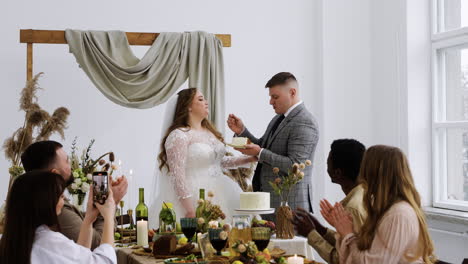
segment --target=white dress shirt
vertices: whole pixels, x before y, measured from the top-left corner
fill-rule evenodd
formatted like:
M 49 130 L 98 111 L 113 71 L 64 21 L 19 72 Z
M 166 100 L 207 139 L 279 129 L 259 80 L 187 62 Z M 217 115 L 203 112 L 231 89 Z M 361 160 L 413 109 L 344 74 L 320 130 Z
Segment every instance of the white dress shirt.
M 295 104 L 288 109 L 284 115 L 286 117 L 298 106 L 304 101 L 299 101 L 299 102 Z
M 111 264 L 117 264 L 117 259 L 114 248 L 109 244 L 102 244 L 93 251 L 80 245 L 69 239 L 62 234 L 51 230 L 47 226 L 43 225 L 37 228 L 31 254 L 31 264 L 70 264 L 75 263 L 92 264 L 96 263 Z

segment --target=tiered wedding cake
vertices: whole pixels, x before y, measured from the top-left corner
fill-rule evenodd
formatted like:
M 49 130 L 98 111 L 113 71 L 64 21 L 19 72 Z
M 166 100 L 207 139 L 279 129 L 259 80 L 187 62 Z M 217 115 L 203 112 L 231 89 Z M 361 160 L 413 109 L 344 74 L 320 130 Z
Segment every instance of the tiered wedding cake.
M 242 192 L 244 193 L 240 193 L 240 210 L 270 210 L 270 193 L 266 192 Z

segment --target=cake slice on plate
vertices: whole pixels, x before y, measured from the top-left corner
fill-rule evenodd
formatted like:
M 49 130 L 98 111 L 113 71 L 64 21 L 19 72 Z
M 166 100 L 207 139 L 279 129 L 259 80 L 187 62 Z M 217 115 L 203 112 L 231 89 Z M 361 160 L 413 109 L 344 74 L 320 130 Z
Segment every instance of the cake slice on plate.
M 245 146 L 246 145 L 251 143 L 251 141 L 246 137 L 233 137 L 232 142 L 231 144 L 227 144 L 230 146 L 236 148 L 244 148 Z

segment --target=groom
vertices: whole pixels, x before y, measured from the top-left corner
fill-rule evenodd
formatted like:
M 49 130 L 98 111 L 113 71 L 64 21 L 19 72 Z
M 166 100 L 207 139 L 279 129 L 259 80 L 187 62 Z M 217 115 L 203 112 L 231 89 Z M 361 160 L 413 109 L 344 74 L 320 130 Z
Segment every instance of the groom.
M 231 113 L 227 121 L 229 127 L 237 136 L 249 138 L 253 144 L 247 145 L 245 149 L 236 149 L 244 154 L 258 157 L 258 164 L 252 182 L 254 191 L 263 191 L 271 193 L 271 207 L 276 208 L 280 205 L 280 199 L 268 182 L 273 181 L 278 177 L 273 172 L 273 167 L 279 167 L 281 175 L 285 175 L 294 163 L 302 163 L 308 160 L 312 161 L 319 137 L 319 132 L 317 122 L 310 112 L 306 109 L 304 103 L 300 100 L 298 83 L 294 75 L 288 72 L 280 72 L 272 77 L 267 83 L 265 88 L 269 88 L 270 103 L 273 107 L 277 115 L 271 120 L 262 138 L 255 138 L 244 125 L 241 119 Z M 305 167 L 303 180 L 296 185 L 289 198 L 289 205 L 293 208 L 305 208 L 312 213 L 312 180 L 311 176 L 312 166 Z

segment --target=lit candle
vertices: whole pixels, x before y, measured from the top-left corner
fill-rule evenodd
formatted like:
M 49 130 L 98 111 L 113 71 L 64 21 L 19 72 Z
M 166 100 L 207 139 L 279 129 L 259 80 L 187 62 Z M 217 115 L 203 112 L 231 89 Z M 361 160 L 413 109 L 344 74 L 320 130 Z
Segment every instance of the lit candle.
M 287 262 L 289 264 L 304 264 L 304 258 L 300 257 L 298 257 L 295 253 L 294 257 L 288 257 Z
M 137 245 L 142 246 L 147 246 L 148 244 L 148 228 L 147 221 L 143 220 L 141 220 L 137 222 Z

